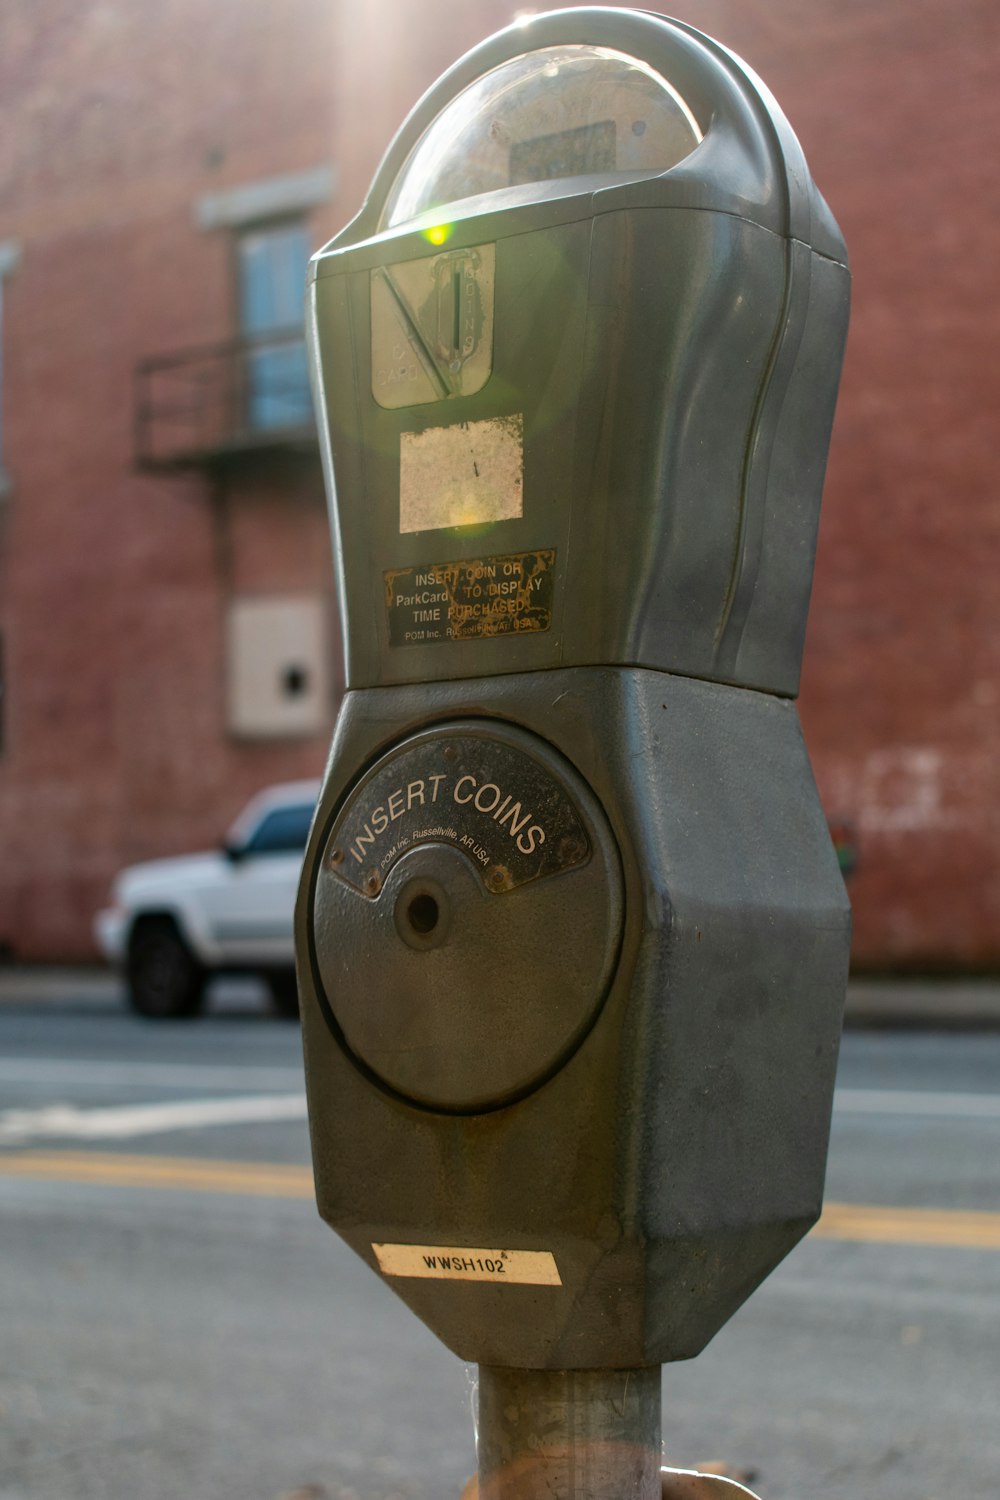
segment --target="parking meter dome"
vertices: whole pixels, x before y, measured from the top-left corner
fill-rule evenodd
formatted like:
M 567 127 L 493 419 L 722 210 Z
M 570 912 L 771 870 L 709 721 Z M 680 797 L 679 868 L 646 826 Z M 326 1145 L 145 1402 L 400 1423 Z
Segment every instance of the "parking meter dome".
M 663 173 L 688 155 L 702 139 L 702 131 L 688 104 L 670 83 L 643 61 L 603 46 L 563 45 L 529 51 L 484 74 L 451 100 L 423 134 L 393 185 L 384 208 L 383 227 L 392 228 L 417 217 L 536 200 L 541 192 L 579 191 Z M 503 196 L 486 205 L 481 200 L 486 194 Z

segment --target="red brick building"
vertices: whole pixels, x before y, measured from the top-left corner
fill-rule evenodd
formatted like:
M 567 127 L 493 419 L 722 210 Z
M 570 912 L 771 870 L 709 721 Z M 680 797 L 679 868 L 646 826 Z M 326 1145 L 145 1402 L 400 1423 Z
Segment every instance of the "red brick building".
M 22 958 L 69 958 L 91 954 L 90 920 L 120 864 L 211 843 L 258 786 L 320 772 L 335 709 L 340 664 L 322 483 L 303 383 L 299 292 L 303 259 L 356 211 L 379 156 L 411 103 L 450 61 L 516 13 L 496 0 L 405 0 L 161 1 L 155 8 L 113 0 L 13 0 L 0 11 L 0 942 Z M 991 163 L 1000 114 L 992 73 L 1000 32 L 996 0 L 886 0 L 880 7 L 829 0 L 687 0 L 681 14 L 741 52 L 780 98 L 849 240 L 855 277 L 855 311 L 829 473 L 801 705 L 824 802 L 843 839 L 855 846 L 856 961 L 865 966 L 996 967 L 1000 954 L 1000 583 L 1000 505 L 992 451 L 1000 397 L 1000 180 Z

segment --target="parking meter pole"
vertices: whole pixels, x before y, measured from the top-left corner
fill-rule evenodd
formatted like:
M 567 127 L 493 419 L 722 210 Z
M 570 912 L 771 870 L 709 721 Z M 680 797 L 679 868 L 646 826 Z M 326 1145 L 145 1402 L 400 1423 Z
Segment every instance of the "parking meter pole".
M 525 1370 L 483 1365 L 479 1369 L 478 1459 L 480 1500 L 551 1500 L 551 1496 L 566 1496 L 568 1500 L 659 1500 L 661 1489 L 661 1371 L 659 1366 L 624 1370 Z

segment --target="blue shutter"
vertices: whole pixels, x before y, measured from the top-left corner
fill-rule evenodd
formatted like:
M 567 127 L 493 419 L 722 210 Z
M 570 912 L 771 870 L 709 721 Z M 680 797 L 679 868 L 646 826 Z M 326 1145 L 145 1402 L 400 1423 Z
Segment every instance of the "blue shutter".
M 239 240 L 241 334 L 247 342 L 247 422 L 255 430 L 309 425 L 312 413 L 302 325 L 306 274 L 309 252 L 306 228 L 301 224 L 289 224 L 247 232 Z

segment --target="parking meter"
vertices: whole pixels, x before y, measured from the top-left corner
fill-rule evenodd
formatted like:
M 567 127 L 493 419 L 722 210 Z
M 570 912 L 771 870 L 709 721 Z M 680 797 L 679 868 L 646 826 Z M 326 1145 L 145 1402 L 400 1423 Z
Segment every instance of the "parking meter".
M 418 103 L 386 155 L 360 215 L 312 260 L 309 321 L 314 381 L 334 531 L 347 686 L 305 863 L 297 911 L 297 947 L 317 1199 L 322 1216 L 457 1355 L 485 1366 L 535 1371 L 636 1370 L 695 1355 L 819 1216 L 849 944 L 849 912 L 795 710 L 822 483 L 850 300 L 844 243 L 775 100 L 741 61 L 690 27 L 646 13 L 582 8 L 537 16 L 496 35 L 455 64 Z

